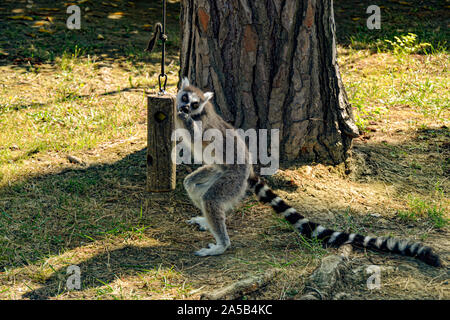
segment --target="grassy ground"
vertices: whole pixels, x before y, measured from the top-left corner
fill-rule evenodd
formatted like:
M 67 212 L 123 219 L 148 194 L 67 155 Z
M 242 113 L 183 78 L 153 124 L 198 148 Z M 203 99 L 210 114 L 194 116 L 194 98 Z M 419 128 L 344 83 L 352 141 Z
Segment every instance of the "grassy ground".
M 70 31 L 65 26 L 65 4 L 39 0 L 29 9 L 26 1 L 1 1 L 0 10 L 0 298 L 103 299 L 198 299 L 200 294 L 253 274 L 276 268 L 281 271 L 270 285 L 248 298 L 297 299 L 308 276 L 319 264 L 322 256 L 337 252 L 300 240 L 287 224 L 251 198 L 230 216 L 228 224 L 233 247 L 222 256 L 201 258 L 191 253 L 211 241 L 209 234 L 200 232 L 183 221 L 198 213 L 188 200 L 181 185 L 182 178 L 193 169 L 181 165 L 177 171 L 177 188 L 174 193 L 148 196 L 145 192 L 146 110 L 144 96 L 156 88 L 158 69 L 158 53 L 143 53 L 153 23 L 159 19 L 159 1 L 150 5 L 144 1 L 78 1 L 84 11 L 81 31 Z M 354 143 L 353 173 L 343 175 L 340 169 L 313 164 L 285 167 L 269 180 L 276 190 L 301 211 L 328 226 L 370 234 L 399 236 L 422 241 L 434 247 L 448 264 L 450 246 L 448 229 L 450 134 L 449 130 L 448 3 L 437 1 L 387 1 L 382 8 L 382 30 L 365 29 L 365 9 L 369 5 L 360 1 L 335 1 L 341 72 L 362 134 Z M 395 271 L 382 273 L 381 290 L 369 291 L 364 280 L 348 280 L 342 290 L 355 299 L 449 299 L 448 269 L 433 269 L 412 259 L 355 250 L 349 262 L 353 269 L 369 264 L 381 265 Z M 175 91 L 178 66 L 178 2 L 168 1 L 169 91 Z M 82 290 L 66 291 L 67 267 L 71 265 L 79 265 L 82 277 Z M 78 157 L 83 163 L 70 163 L 68 155 Z M 416 40 L 400 37 L 409 33 L 417 34 Z

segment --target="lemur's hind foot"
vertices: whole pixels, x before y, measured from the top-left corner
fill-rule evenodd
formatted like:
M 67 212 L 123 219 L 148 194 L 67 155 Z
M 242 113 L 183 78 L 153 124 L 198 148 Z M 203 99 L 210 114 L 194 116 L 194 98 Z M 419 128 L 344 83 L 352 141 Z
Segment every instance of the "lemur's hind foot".
M 226 251 L 229 246 L 224 245 L 220 245 L 212 243 L 208 243 L 208 248 L 203 248 L 195 252 L 195 255 L 200 256 L 204 256 L 219 255 Z

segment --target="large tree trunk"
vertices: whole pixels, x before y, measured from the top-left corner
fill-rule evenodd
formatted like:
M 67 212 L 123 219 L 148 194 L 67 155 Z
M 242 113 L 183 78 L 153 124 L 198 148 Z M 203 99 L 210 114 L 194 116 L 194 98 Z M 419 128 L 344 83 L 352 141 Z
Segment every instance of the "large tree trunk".
M 181 19 L 182 44 L 180 77 L 186 76 L 200 88 L 207 88 L 215 92 L 215 105 L 224 118 L 235 126 L 245 129 L 252 128 L 280 129 L 280 149 L 281 160 L 298 160 L 337 164 L 345 160 L 353 138 L 358 135 L 351 107 L 348 102 L 336 61 L 335 26 L 332 0 L 182 0 Z

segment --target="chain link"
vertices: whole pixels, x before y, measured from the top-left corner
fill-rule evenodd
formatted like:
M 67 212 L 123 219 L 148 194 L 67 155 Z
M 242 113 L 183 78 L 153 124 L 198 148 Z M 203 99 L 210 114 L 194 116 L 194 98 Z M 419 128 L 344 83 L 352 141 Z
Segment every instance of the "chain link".
M 159 34 L 159 40 L 161 40 L 162 44 L 161 72 L 158 78 L 159 90 L 160 90 L 159 94 L 162 95 L 166 93 L 167 78 L 167 74 L 165 72 L 165 43 L 169 37 L 165 34 L 166 28 L 166 0 L 163 0 L 163 22 L 161 23 L 159 22 L 155 24 L 155 30 L 153 35 L 149 41 L 146 50 L 147 51 L 151 52 L 155 46 L 156 40 Z M 162 79 L 165 81 L 162 83 Z

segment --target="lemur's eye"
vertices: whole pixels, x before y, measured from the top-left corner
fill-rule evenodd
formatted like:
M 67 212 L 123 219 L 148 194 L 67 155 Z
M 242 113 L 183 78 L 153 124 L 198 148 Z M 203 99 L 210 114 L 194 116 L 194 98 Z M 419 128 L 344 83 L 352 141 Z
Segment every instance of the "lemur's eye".
M 187 103 L 189 99 L 187 94 L 184 94 L 182 97 L 182 101 L 185 103 Z
M 199 107 L 199 103 L 197 102 L 193 102 L 191 105 L 192 109 L 197 109 Z

